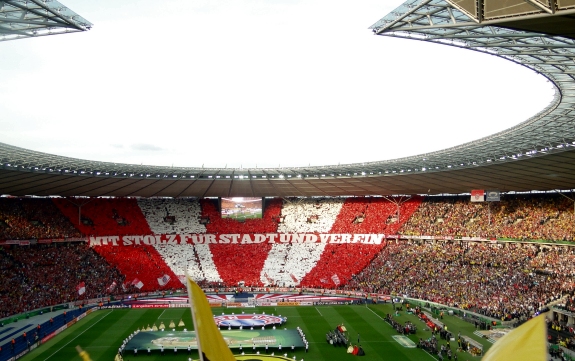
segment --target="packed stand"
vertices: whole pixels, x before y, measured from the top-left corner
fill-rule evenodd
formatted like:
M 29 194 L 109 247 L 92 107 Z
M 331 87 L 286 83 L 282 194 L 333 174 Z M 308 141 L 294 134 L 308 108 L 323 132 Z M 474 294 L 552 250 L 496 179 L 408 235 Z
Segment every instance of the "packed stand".
M 77 228 L 86 236 L 101 236 L 146 235 L 153 234 L 138 205 L 136 199 L 128 198 L 71 198 L 54 198 L 53 201 L 58 208 L 72 223 Z
M 181 281 L 164 261 L 154 247 L 149 245 L 125 246 L 102 245 L 92 248 L 97 252 L 111 264 L 115 265 L 125 276 L 126 281 L 121 285 L 125 292 L 154 291 L 161 289 L 175 289 L 183 287 Z M 169 280 L 166 284 L 162 285 L 162 279 L 165 275 Z
M 504 320 L 526 318 L 552 301 L 573 293 L 574 285 L 571 280 L 574 266 L 572 261 L 573 253 L 570 247 L 545 248 L 534 244 L 523 244 L 517 243 L 495 244 L 483 242 L 427 242 L 400 241 L 389 243 L 366 268 L 349 282 L 346 288 L 386 294 L 399 295 L 431 301 L 476 312 L 487 316 Z M 555 260 L 557 265 L 566 265 L 550 270 L 541 266 L 551 259 Z
M 319 198 L 315 199 L 305 198 L 292 198 L 285 199 L 281 210 L 280 223 L 277 228 L 277 233 L 329 233 L 341 210 L 345 200 L 340 198 Z
M 80 237 L 80 233 L 72 224 L 54 205 L 50 199 L 6 198 L 0 198 L 0 240 L 56 239 Z
M 194 246 L 198 261 L 202 271 L 205 282 L 211 283 L 213 284 L 222 282 L 222 278 L 220 276 L 216 266 L 213 259 L 213 255 L 210 249 L 210 245 L 206 244 L 199 244 Z
M 158 244 L 153 246 L 170 269 L 183 281 L 186 271 L 194 281 L 200 283 L 204 282 L 213 283 L 221 282 L 222 280 L 215 266 L 211 252 L 208 244 L 177 244 L 173 245 L 169 244 Z
M 376 233 L 384 233 L 392 224 L 395 231 L 402 223 L 406 221 L 421 203 L 421 198 L 415 196 L 413 199 L 397 198 L 391 199 L 383 198 L 369 198 L 369 202 L 364 198 L 350 198 L 346 200 L 333 223 L 329 233 L 343 233 L 381 230 Z M 303 279 L 301 284 L 307 287 L 320 287 L 333 288 L 345 283 L 367 266 L 375 256 L 385 245 L 385 239 L 379 244 L 361 244 L 357 243 L 327 244 L 315 266 Z M 358 225 L 357 216 L 362 216 L 362 220 Z M 364 200 L 363 204 L 357 200 Z M 396 217 L 399 211 L 399 219 Z M 395 216 L 395 221 L 391 219 Z M 384 223 L 380 224 L 384 219 Z
M 124 280 L 124 275 L 116 268 L 112 266 L 84 243 L 43 244 L 30 246 L 22 246 L 0 247 L 0 268 L 3 275 L 0 279 L 0 318 L 44 307 L 76 300 L 80 300 L 104 296 L 123 292 L 113 285 L 121 284 Z M 81 295 L 78 286 L 83 283 L 86 291 Z
M 412 197 L 359 197 L 347 198 L 337 215 L 334 223 L 330 229 L 331 233 L 378 234 L 396 234 L 399 226 L 408 220 L 421 203 L 423 198 L 418 196 Z
M 470 201 L 468 196 L 432 197 L 427 197 L 419 208 L 401 229 L 399 233 L 410 236 L 436 236 L 465 237 L 502 238 L 526 240 L 573 241 L 575 226 L 574 201 L 557 194 L 530 194 L 528 195 L 503 195 L 500 202 L 483 202 L 475 203 Z
M 137 203 L 141 210 L 151 230 L 155 234 L 191 234 L 206 233 L 206 226 L 200 223 L 201 211 L 199 200 L 195 199 L 138 199 Z
M 266 286 L 271 285 L 286 287 L 290 287 L 299 285 L 301 279 L 315 267 L 325 248 L 326 243 L 287 243 L 285 244 L 274 244 L 268 254 L 261 272 L 260 277 L 261 282 Z
M 241 237 L 238 244 L 210 244 L 209 249 L 211 253 L 213 262 L 222 281 L 228 285 L 236 285 L 243 281 L 246 286 L 259 286 L 263 285 L 260 279 L 260 272 L 271 248 L 271 243 L 241 244 Z M 242 222 L 227 218 L 223 219 L 217 209 L 215 203 L 211 200 L 201 200 L 202 212 L 202 218 L 210 221 L 206 225 L 206 232 L 212 234 L 264 234 L 277 232 L 277 224 L 281 209 L 281 199 L 271 199 L 266 205 L 261 219 L 248 219 Z
M 174 273 L 179 279 L 184 279 L 186 272 L 195 280 L 204 280 L 205 278 L 204 274 L 195 250 L 193 244 L 157 244 L 153 246 L 155 249 L 166 264 Z

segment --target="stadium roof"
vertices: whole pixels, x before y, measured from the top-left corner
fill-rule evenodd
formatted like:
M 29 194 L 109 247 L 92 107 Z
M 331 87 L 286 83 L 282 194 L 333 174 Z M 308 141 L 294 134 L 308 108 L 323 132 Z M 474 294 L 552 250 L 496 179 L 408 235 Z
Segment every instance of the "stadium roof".
M 90 29 L 92 24 L 57 1 L 53 0 L 5 0 L 0 2 L 0 41 L 3 41 L 73 32 L 84 31 Z
M 558 0 L 551 4 L 538 0 L 483 1 L 409 0 L 370 27 L 375 34 L 431 42 L 463 48 L 497 56 L 527 67 L 545 76 L 557 87 L 554 99 L 545 109 L 517 126 L 478 140 L 440 151 L 387 161 L 315 167 L 271 168 L 175 168 L 89 161 L 41 153 L 0 143 L 0 193 L 16 195 L 186 197 L 249 196 L 333 196 L 411 194 L 465 193 L 473 189 L 495 189 L 503 191 L 518 191 L 572 189 L 575 184 L 575 20 L 575 0 Z M 481 81 L 481 72 L 490 69 L 469 69 L 469 73 L 461 75 L 461 80 L 444 78 L 464 87 Z M 481 111 L 481 99 L 477 99 L 477 107 L 468 111 Z

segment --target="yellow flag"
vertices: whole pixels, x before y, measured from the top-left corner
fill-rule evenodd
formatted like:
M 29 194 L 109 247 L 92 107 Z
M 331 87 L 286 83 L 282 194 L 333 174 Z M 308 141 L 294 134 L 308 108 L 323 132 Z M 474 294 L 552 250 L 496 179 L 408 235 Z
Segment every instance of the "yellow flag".
M 82 350 L 82 349 L 79 345 L 75 347 L 77 348 L 76 349 L 83 361 L 92 361 L 89 355 L 86 351 Z
M 546 330 L 545 315 L 540 315 L 525 323 L 516 329 L 510 332 L 497 341 L 487 352 L 482 359 L 482 361 L 508 361 L 512 360 L 531 361 L 543 361 L 547 360 L 547 345 Z
M 235 361 L 235 358 L 224 339 L 214 320 L 213 313 L 205 295 L 199 286 L 186 274 L 187 283 L 193 321 L 197 339 L 198 349 L 200 356 L 200 360 L 209 361 Z

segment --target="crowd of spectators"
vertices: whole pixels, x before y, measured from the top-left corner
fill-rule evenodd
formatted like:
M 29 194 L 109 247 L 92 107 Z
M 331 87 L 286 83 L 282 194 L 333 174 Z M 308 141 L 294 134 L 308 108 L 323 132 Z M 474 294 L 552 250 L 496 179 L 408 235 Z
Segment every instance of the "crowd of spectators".
M 442 242 L 406 241 L 390 242 L 361 273 L 356 275 L 346 286 L 350 289 L 360 289 L 364 291 L 405 296 L 431 301 L 480 313 L 492 317 L 505 320 L 514 318 L 527 317 L 550 302 L 573 293 L 575 287 L 572 276 L 575 271 L 574 254 L 572 247 L 560 246 L 541 246 L 534 244 L 512 243 L 466 242 L 448 241 Z
M 53 198 L 52 200 L 62 214 L 64 214 L 84 236 L 104 236 L 113 235 L 117 236 L 130 235 L 144 235 L 153 234 L 135 198 L 71 198 Z
M 342 208 L 344 203 L 344 199 L 336 198 L 294 198 L 284 200 L 281 210 L 280 224 L 278 224 L 277 233 L 328 233 L 332 227 Z
M 217 270 L 208 244 L 198 244 L 194 245 L 188 244 L 156 244 L 154 247 L 166 264 L 179 278 L 183 280 L 185 276 L 186 270 L 190 277 L 198 282 L 218 283 L 222 281 Z
M 361 198 L 346 199 L 332 223 L 329 233 L 366 233 L 373 232 L 382 234 L 394 232 L 412 215 L 421 201 L 421 197 L 405 198 L 401 197 L 391 198 Z M 353 275 L 359 273 L 375 256 L 385 245 L 385 240 L 380 244 L 327 244 L 314 268 L 301 279 L 301 284 L 307 287 L 332 287 L 347 283 Z M 326 202 L 317 209 L 329 208 L 331 203 Z M 362 218 L 362 222 L 357 222 L 358 214 Z
M 56 304 L 72 301 L 105 296 L 122 292 L 119 288 L 110 287 L 113 283 L 120 284 L 124 281 L 124 275 L 116 268 L 110 265 L 91 248 L 84 243 L 78 242 L 46 245 L 38 245 L 30 247 L 0 247 L 0 269 L 2 276 L 0 280 L 0 318 Z M 77 287 L 82 281 L 85 286 L 85 293 L 79 294 Z
M 379 245 L 318 243 L 306 244 L 195 244 L 119 246 L 98 246 L 84 251 L 96 257 L 98 252 L 111 265 L 106 273 L 120 272 L 125 289 L 136 291 L 134 279 L 142 282 L 142 291 L 159 289 L 158 278 L 167 275 L 171 278 L 166 288 L 179 288 L 186 269 L 199 283 L 235 286 L 242 281 L 247 286 L 277 285 L 328 288 L 340 287 L 387 294 L 407 295 L 475 311 L 502 319 L 524 316 L 550 301 L 567 294 L 572 294 L 575 287 L 575 255 L 570 247 L 515 243 L 405 240 L 384 242 Z M 351 234 L 366 233 L 468 237 L 563 240 L 572 240 L 574 227 L 573 202 L 562 195 L 505 195 L 501 202 L 471 203 L 467 197 L 386 197 L 266 199 L 262 218 L 240 221 L 222 218 L 215 200 L 182 200 L 115 198 L 0 199 L 0 236 L 4 239 L 32 239 L 78 237 L 82 235 L 136 235 L 166 233 L 208 233 L 212 234 L 321 233 Z M 10 282 L 19 282 L 22 277 L 35 278 L 33 270 L 50 269 L 50 262 L 37 263 L 39 249 L 64 249 L 70 260 L 76 259 L 67 247 L 40 246 L 0 248 L 2 270 L 11 270 L 24 263 L 26 270 L 2 279 L 0 291 L 4 299 L 25 299 L 6 286 Z M 42 295 L 40 304 L 75 299 L 75 283 L 70 294 L 60 290 L 51 300 Z M 83 276 L 74 262 L 67 262 L 64 271 Z M 26 251 L 32 259 L 27 266 Z M 64 282 L 69 287 L 76 279 Z M 12 305 L 12 311 L 23 309 Z
M 182 283 L 172 270 L 164 261 L 160 255 L 153 246 L 149 245 L 129 246 L 123 246 L 103 245 L 92 248 L 99 254 L 110 264 L 115 266 L 125 277 L 126 282 L 121 284 L 122 288 L 128 292 L 147 291 L 155 291 L 161 288 L 166 289 L 182 288 Z M 169 281 L 163 285 L 157 279 L 168 275 Z
M 268 254 L 260 274 L 260 279 L 265 286 L 272 285 L 286 287 L 290 287 L 297 286 L 305 275 L 309 273 L 316 265 L 322 254 L 326 245 L 325 243 L 297 243 L 293 244 L 274 244 Z
M 523 195 L 506 195 L 498 202 L 483 202 L 475 203 L 470 201 L 468 196 L 432 197 L 427 197 L 418 209 L 409 220 L 400 230 L 401 234 L 412 236 L 440 236 L 463 237 L 502 238 L 525 240 L 574 241 L 574 230 L 575 220 L 573 200 L 558 194 L 525 194 Z
M 323 288 L 331 288 L 345 284 L 351 279 L 352 275 L 359 273 L 368 264 L 385 244 L 385 242 L 379 245 L 369 244 L 354 244 L 350 243 L 338 244 L 327 244 L 315 266 L 301 281 L 301 285 L 306 287 Z
M 52 238 L 56 239 L 63 238 L 79 237 L 81 234 L 72 224 L 54 205 L 50 199 L 8 198 L 0 198 L 0 239 L 16 240 L 23 239 L 45 239 Z
M 268 243 L 259 243 L 257 244 L 216 244 L 210 245 L 210 249 L 216 269 L 224 284 L 231 286 L 237 286 L 241 281 L 247 286 L 262 286 L 263 284 L 260 279 L 260 272 L 272 245 Z
M 0 239 L 13 239 L 70 238 L 84 236 L 167 234 L 182 233 L 330 233 L 380 233 L 413 236 L 504 238 L 522 240 L 573 241 L 575 220 L 573 199 L 559 194 L 519 194 L 515 195 L 502 195 L 501 202 L 470 202 L 469 196 L 385 197 L 315 198 L 265 199 L 263 218 L 241 221 L 221 217 L 216 200 L 177 199 L 93 198 L 72 197 L 66 198 L 0 198 Z
M 407 221 L 420 205 L 423 198 L 415 195 L 414 197 L 356 197 L 346 199 L 341 210 L 338 214 L 334 223 L 330 230 L 331 233 L 355 233 L 364 234 L 368 233 L 381 234 L 396 234 L 400 226 Z
M 205 233 L 206 229 L 205 225 L 200 223 L 201 213 L 200 202 L 196 199 L 138 199 L 137 203 L 141 210 L 153 234 L 194 234 Z
M 242 281 L 247 286 L 261 286 L 260 272 L 272 245 L 268 243 L 246 244 L 210 244 L 209 249 L 205 249 L 203 260 L 209 260 L 208 250 L 211 254 L 211 260 L 220 278 L 224 284 L 236 286 Z M 273 233 L 277 232 L 277 226 L 282 204 L 281 199 L 272 199 L 265 204 L 262 219 L 247 219 L 241 222 L 228 218 L 222 218 L 214 202 L 208 199 L 200 200 L 202 208 L 202 217 L 210 220 L 206 225 L 206 232 L 212 234 L 243 234 L 247 233 L 260 234 Z M 206 264 L 211 267 L 211 263 Z

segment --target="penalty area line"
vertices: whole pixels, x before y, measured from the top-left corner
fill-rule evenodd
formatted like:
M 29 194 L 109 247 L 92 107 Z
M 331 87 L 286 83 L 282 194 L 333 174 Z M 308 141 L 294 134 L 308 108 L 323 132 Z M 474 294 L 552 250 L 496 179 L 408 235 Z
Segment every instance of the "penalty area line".
M 88 327 L 83 331 L 80 333 L 75 337 L 61 347 L 49 356 L 43 360 L 45 361 L 49 359 L 57 353 L 59 352 L 65 347 L 80 336 L 94 326 L 104 318 L 113 312 L 111 311 L 105 315 L 93 324 Z
M 320 315 L 320 316 L 324 317 L 323 316 L 317 307 L 315 307 L 315 308 Z

